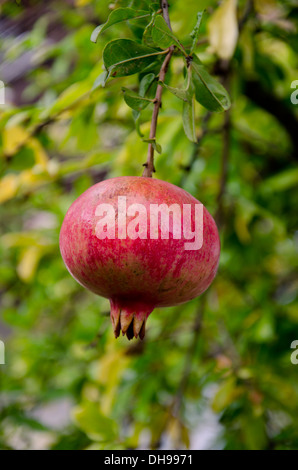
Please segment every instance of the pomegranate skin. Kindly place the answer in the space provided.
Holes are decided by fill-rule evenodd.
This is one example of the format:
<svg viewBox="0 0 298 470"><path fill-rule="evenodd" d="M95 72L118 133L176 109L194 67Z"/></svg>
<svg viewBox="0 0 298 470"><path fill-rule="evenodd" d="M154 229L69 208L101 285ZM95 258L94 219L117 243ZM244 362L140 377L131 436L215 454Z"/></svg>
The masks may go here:
<svg viewBox="0 0 298 470"><path fill-rule="evenodd" d="M164 181L150 178L129 176L109 179L96 184L83 193L70 207L63 222L60 234L60 248L63 260L71 275L83 286L93 292L110 300L111 308L111 316L115 337L119 336L121 330L130 339L134 336L144 338L146 320L155 307L162 307L178 305L188 301L202 294L212 282L216 274L220 252L220 243L216 224L207 210L203 207L203 243L200 249L187 250L184 245L192 240L184 239L184 231L179 239L174 238L174 217L170 225L169 239L162 239L159 220L159 234L157 239L150 238L150 208L152 204L179 205L183 214L183 204L191 205L191 228L195 229L195 206L201 203L184 190ZM138 229L144 238L120 238L118 234L118 196L125 196L127 208L133 204L142 204L147 210L148 218L139 219ZM109 204L115 209L115 238L98 239L97 224L102 217L97 216L100 204ZM126 216L127 228L138 213L133 216Z"/></svg>

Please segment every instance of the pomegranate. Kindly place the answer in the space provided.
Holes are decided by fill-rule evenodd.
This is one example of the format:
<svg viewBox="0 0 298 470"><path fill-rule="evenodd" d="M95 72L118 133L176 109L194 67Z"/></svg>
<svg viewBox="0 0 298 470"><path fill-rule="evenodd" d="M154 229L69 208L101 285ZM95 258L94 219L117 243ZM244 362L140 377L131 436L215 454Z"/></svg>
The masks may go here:
<svg viewBox="0 0 298 470"><path fill-rule="evenodd" d="M155 307L162 307L178 305L197 297L207 289L215 277L219 261L220 243L216 225L212 217L199 201L182 189L164 181L145 177L118 177L101 182L89 188L71 205L65 217L60 234L60 249L65 264L70 273L80 284L93 292L110 300L112 321L115 337L119 337L120 331L130 339L134 337L144 338L146 320ZM201 209L201 223L199 228L197 222L200 207ZM201 241L195 239L201 229Z"/></svg>

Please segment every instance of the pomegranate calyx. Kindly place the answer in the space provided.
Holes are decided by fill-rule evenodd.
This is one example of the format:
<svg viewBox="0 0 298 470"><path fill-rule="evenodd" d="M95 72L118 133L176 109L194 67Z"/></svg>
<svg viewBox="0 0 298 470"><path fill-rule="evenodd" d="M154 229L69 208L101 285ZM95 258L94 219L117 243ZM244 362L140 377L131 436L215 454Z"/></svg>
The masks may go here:
<svg viewBox="0 0 298 470"><path fill-rule="evenodd" d="M121 330L123 337L125 334L130 341L134 337L143 340L145 336L145 327L147 318L154 309L154 306L141 302L110 299L111 309L111 317L115 338L119 337Z"/></svg>

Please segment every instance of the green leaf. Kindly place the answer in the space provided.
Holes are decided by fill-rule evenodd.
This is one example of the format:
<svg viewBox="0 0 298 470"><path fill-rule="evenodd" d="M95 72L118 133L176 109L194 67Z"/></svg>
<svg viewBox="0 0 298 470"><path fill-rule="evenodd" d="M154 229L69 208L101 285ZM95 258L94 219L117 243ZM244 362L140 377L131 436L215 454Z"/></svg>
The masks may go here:
<svg viewBox="0 0 298 470"><path fill-rule="evenodd" d="M142 79L140 83L139 92L140 96L145 97L146 93L148 92L156 77L155 74L151 73L147 74L142 78Z"/></svg>
<svg viewBox="0 0 298 470"><path fill-rule="evenodd" d="M203 15L204 14L204 10L197 13L197 21L195 26L193 30L190 35L193 40L193 42L190 51L190 55L192 55L196 47L198 40L200 29L201 24Z"/></svg>
<svg viewBox="0 0 298 470"><path fill-rule="evenodd" d="M160 3L156 2L152 2L154 3L150 4L150 9L155 12L158 12L156 11L160 10Z"/></svg>
<svg viewBox="0 0 298 470"><path fill-rule="evenodd" d="M156 139L143 139L143 142L152 144L153 147L156 152L160 154L162 153L162 149L161 145L156 142Z"/></svg>
<svg viewBox="0 0 298 470"><path fill-rule="evenodd" d="M143 43L150 47L153 47L153 49L156 45L152 37L152 32L156 16L157 16L157 12L155 12L152 14L152 18L150 22L145 29L143 35Z"/></svg>
<svg viewBox="0 0 298 470"><path fill-rule="evenodd" d="M140 83L139 90L139 96L144 98L147 93L151 91L153 83L155 83L155 78L156 78L155 74L151 73L146 75L142 78L142 79ZM143 135L140 129L140 122L141 112L134 109L133 110L133 117L135 124L136 130L138 134L142 139Z"/></svg>
<svg viewBox="0 0 298 470"><path fill-rule="evenodd" d="M186 102L190 102L189 97L189 93L187 89L183 90L185 89L174 88L170 86L163 82L159 81L160 84L169 91L173 94L178 98Z"/></svg>
<svg viewBox="0 0 298 470"><path fill-rule="evenodd" d="M186 102L192 103L192 99L194 94L194 88L192 80L191 70L187 68L187 77L186 88L184 89L178 88L174 88L161 81L159 81L159 83L178 98Z"/></svg>
<svg viewBox="0 0 298 470"><path fill-rule="evenodd" d="M151 31L152 38L155 44L162 49L166 49L173 45L175 45L182 51L184 55L186 55L185 50L183 46L169 28L166 22L162 16L158 15L155 19L154 24Z"/></svg>
<svg viewBox="0 0 298 470"><path fill-rule="evenodd" d="M104 88L109 77L109 75L107 71L103 71L96 79L94 83L91 91L93 91L100 87L102 87Z"/></svg>
<svg viewBox="0 0 298 470"><path fill-rule="evenodd" d="M224 87L214 78L207 71L200 61L197 56L193 55L193 60L191 64L192 76L193 84L194 82L196 100L207 109L211 111L218 112L222 112L227 110L230 108L231 104L230 98L228 93Z"/></svg>
<svg viewBox="0 0 298 470"><path fill-rule="evenodd" d="M135 124L136 130L139 136L142 138L144 137L144 133L143 135L140 128L140 121L141 113L134 110L133 111L133 117Z"/></svg>
<svg viewBox="0 0 298 470"><path fill-rule="evenodd" d="M261 186L261 190L265 190L269 192L273 192L278 191L276 192L285 191L297 187L298 177L298 168L291 168L277 174L270 178L264 181Z"/></svg>
<svg viewBox="0 0 298 470"><path fill-rule="evenodd" d="M156 59L145 67L141 72L142 74L155 73L156 75L159 73L160 69L160 63L161 63L160 59L160 55L157 56L157 61Z"/></svg>
<svg viewBox="0 0 298 470"><path fill-rule="evenodd" d="M46 110L47 115L54 115L77 104L81 100L85 98L90 92L90 83L87 81L83 81L77 82L71 85L64 91L61 94L53 104L51 107Z"/></svg>
<svg viewBox="0 0 298 470"><path fill-rule="evenodd" d="M265 426L263 414L260 416L256 416L245 414L241 418L243 430L243 438L246 445L246 449L251 450L262 450L267 447L268 444L266 430L266 426Z"/></svg>
<svg viewBox="0 0 298 470"><path fill-rule="evenodd" d="M161 52L138 43L129 39L118 39L112 41L107 44L103 52L103 57L104 65L112 77L118 76L118 77L131 75L142 71L156 60L156 57L162 54Z"/></svg>
<svg viewBox="0 0 298 470"><path fill-rule="evenodd" d="M226 380L225 381L218 390L213 400L212 407L212 408L216 413L220 413L222 411L232 403L235 398L235 394L236 386L235 380L232 376Z"/></svg>
<svg viewBox="0 0 298 470"><path fill-rule="evenodd" d="M195 128L195 100L194 95L190 104L187 100L187 102L183 102L183 111L182 115L183 119L183 125L185 133L188 138L191 142L197 142L197 140Z"/></svg>
<svg viewBox="0 0 298 470"><path fill-rule="evenodd" d="M24 147L11 157L10 162L10 171L22 171L22 170L31 168L34 165L35 161L35 157L33 149L26 147Z"/></svg>
<svg viewBox="0 0 298 470"><path fill-rule="evenodd" d="M150 17L149 13L145 11L137 11L131 8L118 8L110 13L109 17L106 23L95 28L91 36L91 41L96 43L99 35L110 27L118 23L129 20L133 20L140 19L146 17Z"/></svg>
<svg viewBox="0 0 298 470"><path fill-rule="evenodd" d="M133 109L137 111L141 111L146 108L149 104L150 103L152 103L152 100L141 96L139 95L135 92L127 88L123 87L122 90L124 94L124 99L127 105Z"/></svg>
<svg viewBox="0 0 298 470"><path fill-rule="evenodd" d="M90 402L80 406L76 407L74 411L74 417L79 427L94 440L103 441L109 441L117 439L117 429L115 421L103 415L100 410L98 406L94 403Z"/></svg>

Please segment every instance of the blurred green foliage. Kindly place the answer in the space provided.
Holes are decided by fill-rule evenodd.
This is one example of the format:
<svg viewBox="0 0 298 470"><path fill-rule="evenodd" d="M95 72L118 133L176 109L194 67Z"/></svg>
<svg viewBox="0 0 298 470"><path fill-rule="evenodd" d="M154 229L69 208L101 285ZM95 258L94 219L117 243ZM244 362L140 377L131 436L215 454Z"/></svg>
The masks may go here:
<svg viewBox="0 0 298 470"><path fill-rule="evenodd" d="M113 79L104 89L95 82L102 72L102 52L105 42L120 37L141 40L138 25L120 23L105 31L94 45L89 39L94 28L107 20L111 6L107 0L42 1L0 2L0 78L6 84L6 105L0 107L0 248L1 338L6 344L6 365L0 365L0 448L95 449L167 448L298 449L298 398L297 367L291 363L291 343L298 338L297 265L298 137L298 108L291 101L291 83L298 78L297 42L298 4L296 0L277 1L271 0L225 0L219 8L217 0L172 0L170 12L173 29L183 44L193 44L189 35L196 23L196 12L206 8L196 52L208 70L228 87L233 101L230 113L209 115L199 104L196 109L197 144L190 142L184 134L181 116L182 102L166 89L156 136L164 151L156 157L156 177L180 185L200 200L218 220L222 245L220 267L216 280L203 297L179 307L157 310L150 316L145 342L113 339L108 302L86 291L71 278L61 260L58 244L59 229L69 205L91 185L109 176L141 174L148 148L136 132L132 113L123 100L122 86L137 90L138 76ZM181 87L182 60L174 56L168 76L171 86ZM148 136L152 109L150 104L141 115L141 132ZM117 6L135 6L133 1L118 0ZM146 7L148 1L139 1L138 8Z"/></svg>

